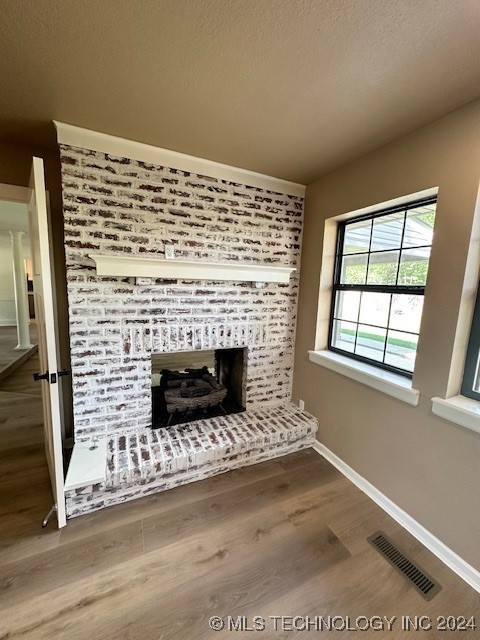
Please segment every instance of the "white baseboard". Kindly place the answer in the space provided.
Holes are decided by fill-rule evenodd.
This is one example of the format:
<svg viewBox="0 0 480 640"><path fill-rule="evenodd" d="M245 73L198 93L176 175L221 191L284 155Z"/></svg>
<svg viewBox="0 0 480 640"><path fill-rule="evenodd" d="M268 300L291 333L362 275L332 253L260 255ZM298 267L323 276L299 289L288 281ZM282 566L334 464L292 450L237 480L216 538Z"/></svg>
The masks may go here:
<svg viewBox="0 0 480 640"><path fill-rule="evenodd" d="M335 454L317 440L313 445L313 449L327 460L345 476L426 547L460 577L478 592L480 593L480 572L470 565L398 506Z"/></svg>

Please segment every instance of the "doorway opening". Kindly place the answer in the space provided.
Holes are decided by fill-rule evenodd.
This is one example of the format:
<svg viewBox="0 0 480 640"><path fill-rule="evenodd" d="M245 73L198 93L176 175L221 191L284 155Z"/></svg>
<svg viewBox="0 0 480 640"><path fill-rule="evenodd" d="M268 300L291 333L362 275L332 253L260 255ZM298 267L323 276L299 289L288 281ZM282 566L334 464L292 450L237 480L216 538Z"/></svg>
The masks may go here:
<svg viewBox="0 0 480 640"><path fill-rule="evenodd" d="M28 526L19 529L15 514L22 514L21 518L32 519L36 524L36 537L38 533L39 524L52 505L50 480L45 452L43 399L41 385L34 381L33 374L40 370L33 291L33 276L31 243L27 203L0 199L0 470L0 483L15 497L7 502L8 492L2 491L6 502L0 501L0 509L5 530L18 531L19 536L28 537Z"/></svg>
<svg viewBox="0 0 480 640"><path fill-rule="evenodd" d="M33 157L30 188L0 184L0 251L4 250L5 256L0 257L0 333L3 325L15 339L4 352L7 359L0 380L0 483L10 483L0 487L0 512L5 530L10 531L22 524L22 535L38 537L38 528L41 522L45 527L51 514L56 513L58 528L65 526L64 466L62 458L63 426L59 378L69 372L61 369L58 353L54 284L50 242L51 233L43 161ZM4 539L0 533L0 546Z"/></svg>
<svg viewBox="0 0 480 640"><path fill-rule="evenodd" d="M27 204L0 199L0 380L8 376L19 366L36 353L38 340L33 293L33 281L32 258Z"/></svg>

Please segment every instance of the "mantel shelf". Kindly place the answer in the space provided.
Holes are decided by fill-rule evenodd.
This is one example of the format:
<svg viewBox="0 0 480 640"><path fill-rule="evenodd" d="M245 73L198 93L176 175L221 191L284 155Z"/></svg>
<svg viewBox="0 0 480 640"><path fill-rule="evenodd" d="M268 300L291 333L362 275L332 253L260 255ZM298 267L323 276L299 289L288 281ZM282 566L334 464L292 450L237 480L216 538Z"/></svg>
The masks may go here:
<svg viewBox="0 0 480 640"><path fill-rule="evenodd" d="M295 268L265 264L247 264L231 262L225 263L199 262L173 259L146 258L118 255L89 254L89 257L95 261L98 276L139 277L192 280L231 281L288 283L292 272L297 270Z"/></svg>

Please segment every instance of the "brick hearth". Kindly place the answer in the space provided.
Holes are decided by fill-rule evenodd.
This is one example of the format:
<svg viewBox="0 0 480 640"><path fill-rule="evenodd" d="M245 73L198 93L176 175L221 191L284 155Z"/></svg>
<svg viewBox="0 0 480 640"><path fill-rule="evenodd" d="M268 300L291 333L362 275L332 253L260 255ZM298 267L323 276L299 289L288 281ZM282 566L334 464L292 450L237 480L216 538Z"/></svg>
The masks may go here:
<svg viewBox="0 0 480 640"><path fill-rule="evenodd" d="M312 446L318 426L315 418L292 404L286 404L270 410L251 411L198 421L163 429L113 436L108 440L106 467L107 480L104 484L86 486L67 492L67 515L71 517L153 493L162 491L240 467L257 463Z"/></svg>

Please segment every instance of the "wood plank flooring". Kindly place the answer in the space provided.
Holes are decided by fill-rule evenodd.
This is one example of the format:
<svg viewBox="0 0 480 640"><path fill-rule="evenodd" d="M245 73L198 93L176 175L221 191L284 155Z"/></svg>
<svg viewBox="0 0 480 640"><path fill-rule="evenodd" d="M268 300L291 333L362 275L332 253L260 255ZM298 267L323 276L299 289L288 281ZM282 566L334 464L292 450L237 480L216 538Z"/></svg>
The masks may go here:
<svg viewBox="0 0 480 640"><path fill-rule="evenodd" d="M52 505L52 498L43 442L42 408L40 384L33 382L33 374L39 367L38 356L34 356L7 378L0 381L0 565L26 558L58 544L60 533L42 532L39 524Z"/></svg>
<svg viewBox="0 0 480 640"><path fill-rule="evenodd" d="M476 615L480 625L480 597L312 449L239 470L74 519L59 533L52 524L44 531L39 525L51 498L41 441L41 405L37 387L27 381L36 362L29 362L0 388L0 639L131 640L198 640L216 638L252 638L255 632L211 631L209 617L264 616L267 625L259 638L290 638L295 633L276 627L269 616L398 616L392 632L312 631L303 637L338 638L478 638L478 631L450 632L406 632L401 629L400 616ZM381 528L443 585L443 590L428 603L366 542L367 536Z"/></svg>

